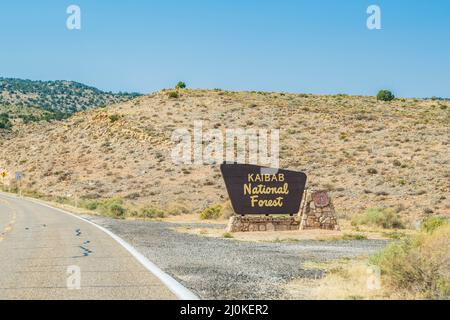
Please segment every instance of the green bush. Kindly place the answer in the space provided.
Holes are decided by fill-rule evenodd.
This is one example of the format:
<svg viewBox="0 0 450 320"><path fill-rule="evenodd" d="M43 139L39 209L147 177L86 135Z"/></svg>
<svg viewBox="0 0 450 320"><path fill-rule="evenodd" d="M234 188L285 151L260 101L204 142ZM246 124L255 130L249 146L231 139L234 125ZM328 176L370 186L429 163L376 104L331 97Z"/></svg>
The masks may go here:
<svg viewBox="0 0 450 320"><path fill-rule="evenodd" d="M445 225L450 223L450 219L445 217L429 217L422 222L421 226L421 230L428 233L432 233L437 229Z"/></svg>
<svg viewBox="0 0 450 320"><path fill-rule="evenodd" d="M393 93L391 91L387 90L380 90L377 95L377 100L382 101L391 101L395 99L395 97Z"/></svg>
<svg viewBox="0 0 450 320"><path fill-rule="evenodd" d="M366 211L362 214L353 218L351 224L355 226L363 225L381 227L387 229L393 228L400 229L404 228L404 225L400 218L398 214L391 209L385 209L371 208Z"/></svg>
<svg viewBox="0 0 450 320"><path fill-rule="evenodd" d="M154 219L157 218L164 218L165 216L165 212L162 210L154 208L148 207L140 210L139 215L140 216L144 218Z"/></svg>
<svg viewBox="0 0 450 320"><path fill-rule="evenodd" d="M233 234L229 233L230 232L225 232L222 236L223 238L230 239L234 238Z"/></svg>
<svg viewBox="0 0 450 320"><path fill-rule="evenodd" d="M185 89L186 87L186 83L181 81L177 83L176 87L177 91L179 89Z"/></svg>
<svg viewBox="0 0 450 320"><path fill-rule="evenodd" d="M4 113L0 114L0 129L4 129L8 130L12 128L12 124L7 113Z"/></svg>
<svg viewBox="0 0 450 320"><path fill-rule="evenodd" d="M99 202L96 200L87 199L83 199L79 201L79 206L88 210L94 211L98 208Z"/></svg>
<svg viewBox="0 0 450 320"><path fill-rule="evenodd" d="M169 98L175 99L179 98L179 96L178 92L174 91L172 91L168 93Z"/></svg>
<svg viewBox="0 0 450 320"><path fill-rule="evenodd" d="M127 210L123 204L123 200L119 198L111 198L109 199L94 200L92 199L82 199L79 203L80 207L85 208L85 209L98 212L103 215L109 216L113 218L117 218L122 219L126 217Z"/></svg>
<svg viewBox="0 0 450 320"><path fill-rule="evenodd" d="M116 218L123 218L125 217L126 209L120 204L116 203L112 203L106 209L109 215Z"/></svg>
<svg viewBox="0 0 450 320"><path fill-rule="evenodd" d="M124 218L126 213L126 210L123 205L123 200L119 198L112 198L110 199L104 199L99 202L98 209L101 213L110 216L114 218Z"/></svg>
<svg viewBox="0 0 450 320"><path fill-rule="evenodd" d="M450 299L450 224L445 224L436 228L433 233L424 233L395 242L379 253L370 258L370 263L379 267L383 277L384 282L396 290L404 290L409 294L419 294L426 298L437 299Z"/></svg>
<svg viewBox="0 0 450 320"><path fill-rule="evenodd" d="M200 215L200 219L205 220L211 220L220 218L222 214L223 207L220 205L214 205L204 209Z"/></svg>
<svg viewBox="0 0 450 320"><path fill-rule="evenodd" d="M121 117L119 116L121 115L115 114L111 115L110 114L109 118L112 123L119 121Z"/></svg>
<svg viewBox="0 0 450 320"><path fill-rule="evenodd" d="M360 234L345 234L342 236L342 240L367 240L367 236Z"/></svg>

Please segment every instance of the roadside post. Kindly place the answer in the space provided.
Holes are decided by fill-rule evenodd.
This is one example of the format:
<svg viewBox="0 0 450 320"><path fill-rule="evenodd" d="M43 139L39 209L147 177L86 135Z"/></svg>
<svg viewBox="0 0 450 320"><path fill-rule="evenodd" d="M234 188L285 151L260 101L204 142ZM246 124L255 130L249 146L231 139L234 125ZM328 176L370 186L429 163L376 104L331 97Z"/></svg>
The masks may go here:
<svg viewBox="0 0 450 320"><path fill-rule="evenodd" d="M18 189L19 198L20 197L22 197L21 182L21 181L23 177L23 176L22 172L18 171L15 174L15 178L17 183Z"/></svg>
<svg viewBox="0 0 450 320"><path fill-rule="evenodd" d="M4 192L5 190L5 179L7 176L8 175L6 170L5 169L1 169L3 170L0 170L0 175L2 178L2 186Z"/></svg>

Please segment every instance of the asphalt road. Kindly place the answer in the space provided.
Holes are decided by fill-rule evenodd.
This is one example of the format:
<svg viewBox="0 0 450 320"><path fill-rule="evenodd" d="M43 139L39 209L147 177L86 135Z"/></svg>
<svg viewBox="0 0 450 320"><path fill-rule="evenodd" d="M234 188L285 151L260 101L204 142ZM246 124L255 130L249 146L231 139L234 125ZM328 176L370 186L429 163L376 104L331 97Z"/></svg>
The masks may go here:
<svg viewBox="0 0 450 320"><path fill-rule="evenodd" d="M34 202L0 194L0 299L176 299L175 295L128 251L109 235L86 221ZM174 228L181 226L199 227L201 225L179 224L160 222L117 220L96 216L83 216L88 220L107 229L126 241L139 251L143 258L155 263L178 284L182 285L203 299L277 299L290 298L284 291L284 285L291 280L302 278L315 278L323 276L323 270L303 267L306 262L321 262L370 254L384 247L388 241L378 240L348 241L304 241L292 243L255 243L208 237L176 232ZM77 283L69 272L80 268L81 281L79 290L68 290ZM304 296L294 297L300 299L310 299L307 290ZM217 225L222 229L226 226Z"/></svg>
<svg viewBox="0 0 450 320"><path fill-rule="evenodd" d="M89 223L51 208L25 200L0 194L0 299L176 299L175 295L153 274L148 270L127 250L107 234Z"/></svg>

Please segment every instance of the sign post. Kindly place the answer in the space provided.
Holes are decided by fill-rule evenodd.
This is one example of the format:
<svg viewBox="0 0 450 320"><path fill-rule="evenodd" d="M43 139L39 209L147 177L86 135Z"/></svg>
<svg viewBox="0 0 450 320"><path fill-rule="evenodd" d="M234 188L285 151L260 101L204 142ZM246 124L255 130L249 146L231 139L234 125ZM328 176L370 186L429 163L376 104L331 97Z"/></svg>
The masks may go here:
<svg viewBox="0 0 450 320"><path fill-rule="evenodd" d="M17 182L19 197L23 196L22 195L21 185L21 181L23 177L23 176L22 172L19 171L15 173L15 178Z"/></svg>
<svg viewBox="0 0 450 320"><path fill-rule="evenodd" d="M0 169L0 175L2 178L2 186L4 192L5 189L5 179L7 176L8 175L6 170L2 169L1 171Z"/></svg>

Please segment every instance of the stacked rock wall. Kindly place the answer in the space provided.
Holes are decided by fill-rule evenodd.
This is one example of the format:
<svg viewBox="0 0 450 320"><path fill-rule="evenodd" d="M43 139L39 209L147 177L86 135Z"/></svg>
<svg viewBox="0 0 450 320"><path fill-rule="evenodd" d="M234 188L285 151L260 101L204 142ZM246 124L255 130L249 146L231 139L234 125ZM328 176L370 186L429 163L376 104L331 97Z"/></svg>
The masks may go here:
<svg viewBox="0 0 450 320"><path fill-rule="evenodd" d="M318 191L314 192L307 192L306 195L303 206L302 213L300 228L301 230L314 229L339 230L339 226L337 221L336 214L333 204L331 199L327 193L323 191Z"/></svg>
<svg viewBox="0 0 450 320"><path fill-rule="evenodd" d="M300 224L300 220L296 217L275 217L267 216L269 217L251 216L234 216L230 218L229 223L227 229L228 232L243 232L266 231L284 231L299 230Z"/></svg>

